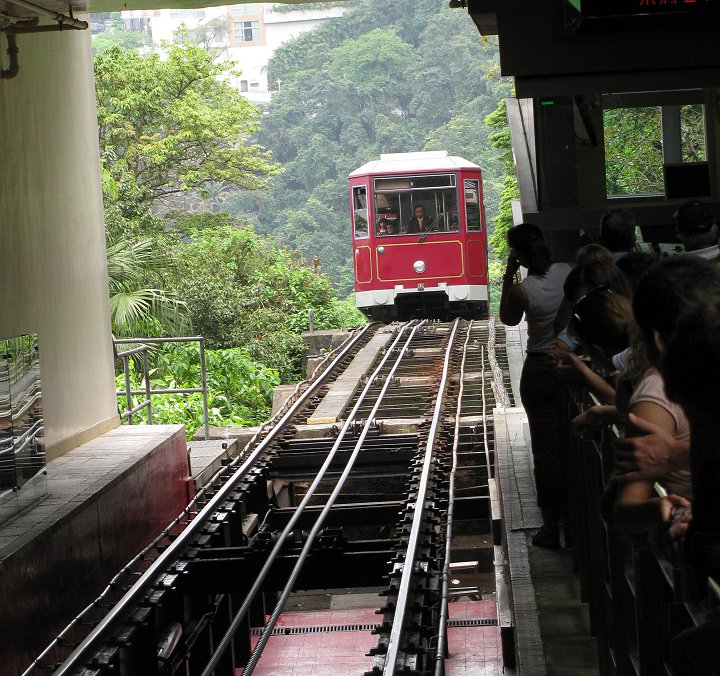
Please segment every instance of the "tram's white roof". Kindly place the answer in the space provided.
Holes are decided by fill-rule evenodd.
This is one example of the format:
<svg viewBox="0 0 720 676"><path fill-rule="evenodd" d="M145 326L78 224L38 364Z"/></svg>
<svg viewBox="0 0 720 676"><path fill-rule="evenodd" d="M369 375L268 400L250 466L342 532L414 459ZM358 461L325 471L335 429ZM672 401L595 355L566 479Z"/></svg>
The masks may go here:
<svg viewBox="0 0 720 676"><path fill-rule="evenodd" d="M467 169L479 169L478 165L457 156L450 156L447 151L430 151L422 152L381 154L380 159L371 161L363 165L349 174L350 177L372 174L414 171L448 170Z"/></svg>

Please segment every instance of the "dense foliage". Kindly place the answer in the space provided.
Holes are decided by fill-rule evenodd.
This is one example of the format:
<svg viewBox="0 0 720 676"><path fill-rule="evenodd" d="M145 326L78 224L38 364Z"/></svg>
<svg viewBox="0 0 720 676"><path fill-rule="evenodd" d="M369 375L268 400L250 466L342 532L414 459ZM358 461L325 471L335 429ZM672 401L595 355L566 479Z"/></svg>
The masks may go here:
<svg viewBox="0 0 720 676"><path fill-rule="evenodd" d="M107 252L111 319L114 335L118 337L157 336L177 336L189 332L191 324L187 304L171 289L168 277L174 270L174 260L152 238L144 237L134 239L108 231Z"/></svg>
<svg viewBox="0 0 720 676"><path fill-rule="evenodd" d="M606 187L608 195L618 196L663 194L665 188L663 170L664 161L663 150L662 111L660 106L648 107L605 109L603 118L606 164ZM680 161L689 163L705 161L706 149L703 106L699 104L681 106L678 111L680 119Z"/></svg>
<svg viewBox="0 0 720 676"><path fill-rule="evenodd" d="M205 336L208 347L211 424L252 423L266 417L273 383L300 378L301 333L307 326L309 308L314 310L317 329L360 325L364 320L351 299L337 300L351 291L353 274L348 233L348 172L385 152L445 149L479 164L484 172L486 210L491 224L506 182L504 160L497 157L503 117L494 130L483 123L510 89L497 75L497 46L481 39L466 13L449 10L444 0L402 0L389 4L374 0L358 0L341 16L281 46L269 65L269 80L282 83L264 117L229 84L235 65L220 60L209 44L217 41L213 25L183 32L179 41L147 54L99 44L95 61L114 329L119 334L168 335L191 332ZM196 347L173 345L154 354L150 380L158 387L196 387L199 382ZM171 395L153 402L156 421L177 421L179 415L191 431L201 425L201 396Z"/></svg>
<svg viewBox="0 0 720 676"><path fill-rule="evenodd" d="M265 150L246 141L259 128L260 113L227 80L233 72L233 63L216 61L213 53L187 41L166 46L165 55L155 52L143 54L116 46L95 56L95 68L99 131L103 165L117 187L118 199L126 215L135 215L151 202L183 192L207 190L211 185L256 189L265 185L267 177L279 171Z"/></svg>
<svg viewBox="0 0 720 676"><path fill-rule="evenodd" d="M221 350L205 350L205 360L207 372L208 420L211 426L259 424L269 417L273 389L280 380L277 372L257 363L241 348ZM199 346L195 343L168 344L164 350L155 356L149 375L150 386L154 389L199 388L201 381ZM154 395L152 399L152 414L154 424L184 424L189 438L203 425L203 402L201 393ZM136 389L145 389L141 364L135 363L131 369L131 388ZM134 416L134 422L147 421L147 414L145 409ZM124 375L117 376L118 391L125 390ZM121 413L127 410L126 400L122 396L119 400ZM137 405L144 397L134 396L133 406Z"/></svg>
<svg viewBox="0 0 720 676"><path fill-rule="evenodd" d="M210 347L223 348L242 345L254 359L278 371L284 383L299 378L301 374L300 354L302 347L301 332L308 329L308 309L313 307L315 314L315 328L320 329L362 325L364 319L351 302L338 302L326 276L316 273L295 254L290 253L224 214L207 214L200 216L176 214L171 223L180 243L177 249L178 271L174 286L179 296L186 300L195 331L205 337Z"/></svg>
<svg viewBox="0 0 720 676"><path fill-rule="evenodd" d="M357 0L341 18L334 19L278 48L269 64L269 81L281 80L281 91L275 94L257 138L283 166L285 172L272 180L272 190L261 193L236 193L226 198L224 209L251 218L260 232L275 234L284 244L301 252L307 261L319 257L336 290L343 296L352 289L352 264L349 238L347 176L350 171L383 153L444 149L478 163L484 169L486 206L490 217L495 215L504 178L502 165L489 141L489 130L482 121L509 92L509 85L497 76L497 46L481 39L466 13L450 10L444 0L400 0L390 4L374 0Z"/></svg>
<svg viewBox="0 0 720 676"><path fill-rule="evenodd" d="M354 327L366 321L349 301L338 301L325 276L270 239L254 232L251 225L228 215L204 210L217 196L231 189L257 190L279 169L262 147L248 140L258 129L261 114L226 81L234 65L216 62L214 54L187 41L168 46L165 55L155 53L143 55L114 46L96 56L98 114L107 233L111 316L115 336L205 335L207 347L211 424L248 424L266 418L274 384L301 378L302 331L308 327L307 310L314 309L316 328ZM197 387L200 383L197 349L170 344L151 353L153 388ZM190 432L202 423L201 395L165 395L153 401L156 422L185 422ZM168 213L169 205L186 208ZM143 375L133 374L136 388Z"/></svg>

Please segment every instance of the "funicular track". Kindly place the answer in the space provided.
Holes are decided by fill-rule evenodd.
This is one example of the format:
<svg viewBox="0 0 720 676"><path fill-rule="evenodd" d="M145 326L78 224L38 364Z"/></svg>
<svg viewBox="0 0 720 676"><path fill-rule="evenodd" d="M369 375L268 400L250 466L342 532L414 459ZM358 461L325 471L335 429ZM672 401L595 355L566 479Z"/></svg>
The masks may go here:
<svg viewBox="0 0 720 676"><path fill-rule="evenodd" d="M198 503L165 532L165 536L114 580L106 594L48 648L26 674L162 674L218 675L252 674L293 590L386 586L376 646L368 642L367 674L443 674L449 599L453 593L448 583L454 520L487 518L489 470L492 466L492 428L488 415L499 389L488 356L488 325L456 321L453 325L411 322L397 328L387 349L380 354L330 436L295 436L319 401L322 377L311 383L269 431L264 432L220 478L200 511ZM336 376L359 345L367 341L372 327L334 358L331 378ZM424 418L414 431L383 431L383 420L389 418ZM422 389L427 400L402 396L406 382ZM467 382L477 389L468 397Z"/></svg>

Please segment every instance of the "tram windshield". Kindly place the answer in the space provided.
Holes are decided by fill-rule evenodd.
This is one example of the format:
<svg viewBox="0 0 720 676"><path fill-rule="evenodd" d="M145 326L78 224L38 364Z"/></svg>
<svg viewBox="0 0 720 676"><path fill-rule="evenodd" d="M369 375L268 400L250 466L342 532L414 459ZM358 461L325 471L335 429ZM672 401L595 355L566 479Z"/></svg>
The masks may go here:
<svg viewBox="0 0 720 676"><path fill-rule="evenodd" d="M456 174L422 174L414 176L404 176L375 178L373 188L373 199L376 234L380 236L416 234L439 232L459 232L459 224Z"/></svg>

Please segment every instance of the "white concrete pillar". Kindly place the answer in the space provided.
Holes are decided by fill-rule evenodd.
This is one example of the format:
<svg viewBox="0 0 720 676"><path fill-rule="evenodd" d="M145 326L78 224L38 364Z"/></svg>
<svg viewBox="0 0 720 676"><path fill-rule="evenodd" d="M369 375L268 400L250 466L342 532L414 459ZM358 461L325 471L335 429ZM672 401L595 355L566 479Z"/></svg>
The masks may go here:
<svg viewBox="0 0 720 676"><path fill-rule="evenodd" d="M18 36L20 73L12 80L0 80L0 338L35 332L39 333L47 457L55 457L118 424L114 380L108 301L108 289L95 98L89 30ZM7 66L5 38L0 35L3 68Z"/></svg>

